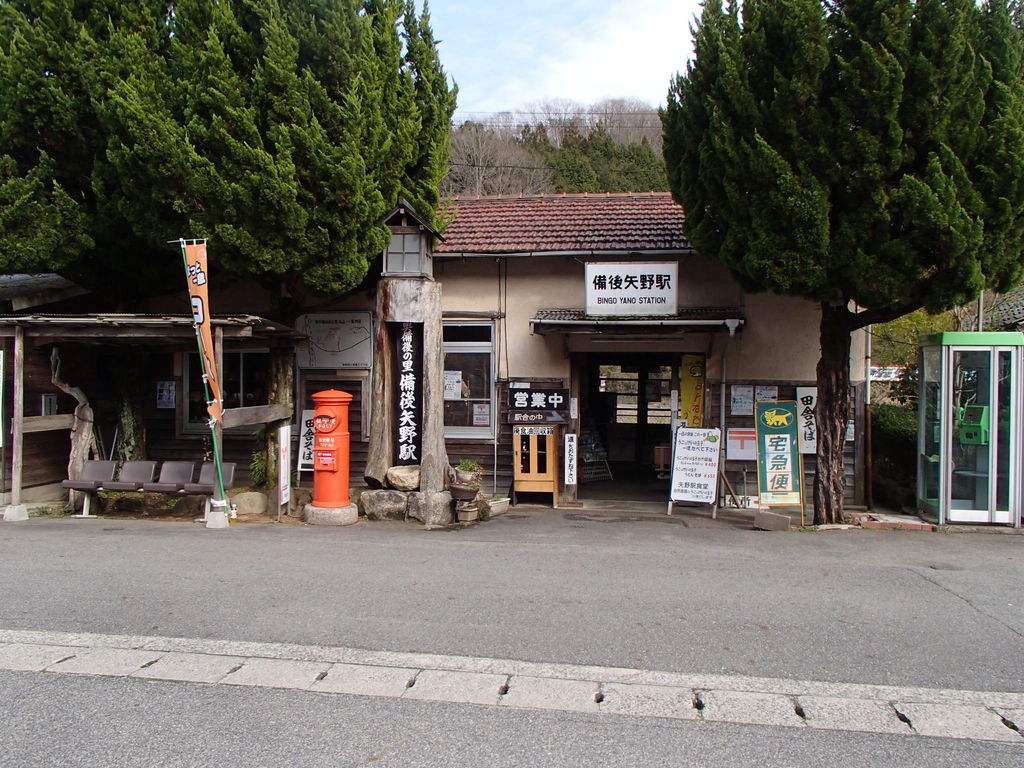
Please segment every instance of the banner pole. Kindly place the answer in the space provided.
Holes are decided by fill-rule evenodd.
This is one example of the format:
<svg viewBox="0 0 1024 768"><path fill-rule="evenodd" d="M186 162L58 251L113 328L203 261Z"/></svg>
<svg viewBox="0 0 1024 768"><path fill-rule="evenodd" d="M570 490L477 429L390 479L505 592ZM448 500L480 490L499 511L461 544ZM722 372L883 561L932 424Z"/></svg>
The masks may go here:
<svg viewBox="0 0 1024 768"><path fill-rule="evenodd" d="M221 404L219 386L211 387L210 381L217 381L217 373L212 349L207 350L204 342L202 325L210 323L206 293L206 265L198 262L194 265L190 265L187 251L187 245L205 245L206 241L201 239L187 241L181 237L179 241L192 307L193 323L201 369L204 394L209 416L208 425L210 429L213 457L217 478L214 496L210 505L227 515L226 493L223 478L221 448L217 432L217 426L220 420ZM197 296L193 291L193 286L201 286L203 295ZM206 520L208 527L212 527L208 514Z"/></svg>

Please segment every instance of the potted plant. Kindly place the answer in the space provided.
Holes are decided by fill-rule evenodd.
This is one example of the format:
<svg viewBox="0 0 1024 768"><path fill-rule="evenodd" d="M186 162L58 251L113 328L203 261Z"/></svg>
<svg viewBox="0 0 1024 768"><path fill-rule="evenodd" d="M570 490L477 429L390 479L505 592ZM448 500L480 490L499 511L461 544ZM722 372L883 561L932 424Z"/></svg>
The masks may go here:
<svg viewBox="0 0 1024 768"><path fill-rule="evenodd" d="M456 483L463 485L475 484L479 489L484 472L483 468L478 462L468 459L463 459L453 467Z"/></svg>

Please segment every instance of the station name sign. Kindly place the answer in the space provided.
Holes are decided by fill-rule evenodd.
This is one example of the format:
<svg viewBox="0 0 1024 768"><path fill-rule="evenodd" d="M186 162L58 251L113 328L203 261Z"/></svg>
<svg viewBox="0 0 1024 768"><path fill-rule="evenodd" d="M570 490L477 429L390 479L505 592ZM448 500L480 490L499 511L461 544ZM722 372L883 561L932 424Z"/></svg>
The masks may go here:
<svg viewBox="0 0 1024 768"><path fill-rule="evenodd" d="M593 316L672 315L677 313L678 279L678 262L643 263L637 262L592 262L585 265L585 282L586 314Z"/></svg>

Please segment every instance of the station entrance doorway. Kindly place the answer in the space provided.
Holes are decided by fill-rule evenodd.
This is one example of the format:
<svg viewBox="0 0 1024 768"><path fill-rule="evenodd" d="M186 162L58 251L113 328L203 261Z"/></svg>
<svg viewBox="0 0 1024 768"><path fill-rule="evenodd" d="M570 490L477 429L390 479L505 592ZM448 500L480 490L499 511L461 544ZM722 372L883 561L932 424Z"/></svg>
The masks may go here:
<svg viewBox="0 0 1024 768"><path fill-rule="evenodd" d="M600 500L664 501L668 498L673 415L673 391L679 393L681 356L677 353L648 353L626 354L620 353L585 353L577 355L574 360L579 372L580 416L578 495L579 499Z"/></svg>

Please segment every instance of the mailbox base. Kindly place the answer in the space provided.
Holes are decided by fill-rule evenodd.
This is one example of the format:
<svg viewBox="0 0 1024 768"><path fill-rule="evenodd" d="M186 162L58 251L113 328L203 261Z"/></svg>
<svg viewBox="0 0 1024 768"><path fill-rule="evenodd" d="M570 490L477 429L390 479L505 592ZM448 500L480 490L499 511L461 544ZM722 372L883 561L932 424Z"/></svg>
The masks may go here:
<svg viewBox="0 0 1024 768"><path fill-rule="evenodd" d="M354 504L342 507L317 507L310 504L304 506L303 518L306 523L316 525L350 525L356 523L358 519L358 507Z"/></svg>

